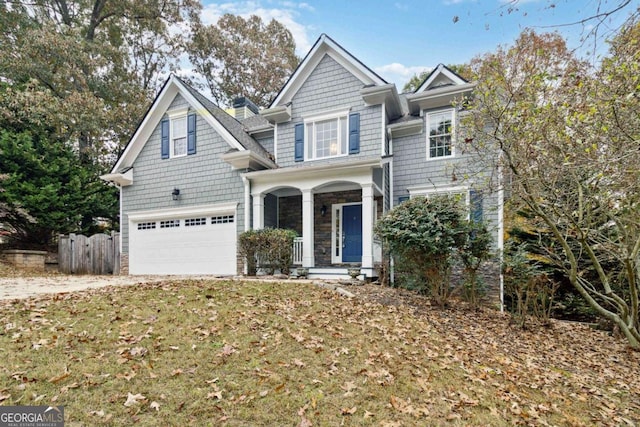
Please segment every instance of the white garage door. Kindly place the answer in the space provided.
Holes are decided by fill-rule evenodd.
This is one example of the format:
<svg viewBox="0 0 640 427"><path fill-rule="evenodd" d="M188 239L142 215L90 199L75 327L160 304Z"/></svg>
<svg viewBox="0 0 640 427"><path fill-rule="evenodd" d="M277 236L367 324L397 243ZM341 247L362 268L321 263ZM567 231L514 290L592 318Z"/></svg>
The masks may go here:
<svg viewBox="0 0 640 427"><path fill-rule="evenodd" d="M129 230L129 274L201 274L232 275L236 274L236 223L235 212L216 212L207 214L200 212L171 217L171 212L161 215L157 215L146 218L142 215L130 215Z"/></svg>

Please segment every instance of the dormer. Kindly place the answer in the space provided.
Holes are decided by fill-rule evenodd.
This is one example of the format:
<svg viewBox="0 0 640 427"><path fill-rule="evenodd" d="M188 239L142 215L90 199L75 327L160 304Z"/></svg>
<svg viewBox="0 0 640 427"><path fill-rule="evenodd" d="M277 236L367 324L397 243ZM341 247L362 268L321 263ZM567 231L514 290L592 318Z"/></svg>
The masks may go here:
<svg viewBox="0 0 640 427"><path fill-rule="evenodd" d="M454 100L467 96L471 93L476 84L468 82L460 76L442 64L439 64L427 77L425 80L414 93L406 95L407 102L409 110L409 114L416 116L422 114L422 111L441 107L451 106Z"/></svg>

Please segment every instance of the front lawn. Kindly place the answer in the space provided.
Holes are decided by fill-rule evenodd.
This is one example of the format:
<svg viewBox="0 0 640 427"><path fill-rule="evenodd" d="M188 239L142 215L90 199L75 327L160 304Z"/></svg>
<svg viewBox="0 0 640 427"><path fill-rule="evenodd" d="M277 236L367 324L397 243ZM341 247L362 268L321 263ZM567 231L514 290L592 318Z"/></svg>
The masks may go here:
<svg viewBox="0 0 640 427"><path fill-rule="evenodd" d="M510 327L508 316L489 311L478 313L460 308L444 312L431 308L425 300L400 291L369 285L352 289L359 295L354 300L309 284L248 281L179 281L133 287L111 288L25 300L0 302L0 405L65 405L66 426L93 425L203 426L208 425L249 426L321 426L346 425L404 426L423 425L640 425L640 353L627 351L622 341L580 325L553 322L551 328L523 331Z"/></svg>

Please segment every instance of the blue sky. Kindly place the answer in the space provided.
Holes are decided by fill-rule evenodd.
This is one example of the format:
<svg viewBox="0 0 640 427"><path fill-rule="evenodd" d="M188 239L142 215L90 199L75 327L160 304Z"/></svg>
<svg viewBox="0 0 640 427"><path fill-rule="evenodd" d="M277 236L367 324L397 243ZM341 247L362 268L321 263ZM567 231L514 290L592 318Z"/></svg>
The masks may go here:
<svg viewBox="0 0 640 427"><path fill-rule="evenodd" d="M579 48L582 39L593 27L591 22L582 25L555 27L560 24L576 22L595 13L599 4L602 9L611 9L622 0L521 0L516 2L505 0L372 0L364 1L334 0L317 1L263 0L222 2L203 0L203 20L208 23L215 22L222 13L231 13L245 16L256 14L266 20L274 18L283 23L292 33L296 42L298 56L304 56L319 36L324 32L388 81L396 83L399 89L416 72L435 67L439 63L454 64L467 62L476 55L492 51L499 45L511 44L524 28L530 27L540 31L559 31L573 48ZM599 36L606 36L606 32L616 30L631 12L638 7L640 1L633 0L632 4L610 18L599 29ZM606 45L601 41L597 44L599 53L604 53Z"/></svg>

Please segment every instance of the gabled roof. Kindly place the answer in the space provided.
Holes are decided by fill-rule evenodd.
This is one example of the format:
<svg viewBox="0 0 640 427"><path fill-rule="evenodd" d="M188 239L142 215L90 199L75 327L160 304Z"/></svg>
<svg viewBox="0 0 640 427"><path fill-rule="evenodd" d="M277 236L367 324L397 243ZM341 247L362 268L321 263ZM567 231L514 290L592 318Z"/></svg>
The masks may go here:
<svg viewBox="0 0 640 427"><path fill-rule="evenodd" d="M243 125L175 75L171 75L163 86L112 169L111 174L105 175L105 177L123 173L132 167L134 162L177 94L181 95L229 145L231 149L241 151L250 150L259 157L270 167L278 167L270 158L269 153L256 141L244 131Z"/></svg>
<svg viewBox="0 0 640 427"><path fill-rule="evenodd" d="M458 85L468 83L467 81L443 64L439 64L425 79L423 83L413 92L416 93L448 85Z"/></svg>
<svg viewBox="0 0 640 427"><path fill-rule="evenodd" d="M234 117L228 114L193 88L177 77L176 77L185 87L229 133L241 144L243 148L251 151L269 161L270 156L266 149L250 136L246 133L245 126ZM273 162L273 167L277 166Z"/></svg>
<svg viewBox="0 0 640 427"><path fill-rule="evenodd" d="M349 52L324 33L318 39L275 98L270 104L269 109L279 106L283 106L291 101L294 96L324 56L328 55L362 81L363 86L370 85L387 85L386 81L356 58Z"/></svg>
<svg viewBox="0 0 640 427"><path fill-rule="evenodd" d="M403 95L406 99L409 114L415 116L419 115L422 110L440 107L451 106L455 100L468 96L476 85L476 83L469 82L442 64L439 64L426 78L425 80L415 92Z"/></svg>

